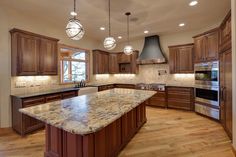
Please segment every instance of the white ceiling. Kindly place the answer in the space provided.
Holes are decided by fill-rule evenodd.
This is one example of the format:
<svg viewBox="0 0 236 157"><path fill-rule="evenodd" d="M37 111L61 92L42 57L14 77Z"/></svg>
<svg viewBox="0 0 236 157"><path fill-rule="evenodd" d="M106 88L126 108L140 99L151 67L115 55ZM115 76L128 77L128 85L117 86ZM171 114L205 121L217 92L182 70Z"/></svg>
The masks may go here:
<svg viewBox="0 0 236 157"><path fill-rule="evenodd" d="M217 23L222 20L229 10L230 8L230 0L198 0L199 4L197 6L191 7L188 5L191 0L111 0L112 34L116 37L120 35L123 36L124 41L126 37L126 19L125 12L130 11L132 14L131 18L136 19L130 25L130 31L131 38L145 37L144 30L149 30L150 34L167 34L177 32L201 29ZM70 16L69 14L73 9L73 0L1 0L1 3L14 9L30 15L34 17L40 18L46 21L49 21L56 25L64 31L64 28ZM86 31L86 35L97 40L103 40L108 33L108 30L102 32L99 28L103 26L107 28L108 22L108 0L77 0L78 12L78 16ZM183 22L186 23L186 27L179 27L178 24Z"/></svg>

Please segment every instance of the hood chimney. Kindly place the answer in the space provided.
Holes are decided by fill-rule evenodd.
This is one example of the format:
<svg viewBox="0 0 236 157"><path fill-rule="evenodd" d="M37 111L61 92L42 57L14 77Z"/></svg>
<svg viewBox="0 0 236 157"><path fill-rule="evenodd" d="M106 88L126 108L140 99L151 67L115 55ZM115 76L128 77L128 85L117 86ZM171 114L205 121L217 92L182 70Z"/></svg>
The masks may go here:
<svg viewBox="0 0 236 157"><path fill-rule="evenodd" d="M137 64L162 64L167 63L167 60L160 46L159 36L158 35L154 35L154 36L145 37L145 40L144 47L137 61Z"/></svg>

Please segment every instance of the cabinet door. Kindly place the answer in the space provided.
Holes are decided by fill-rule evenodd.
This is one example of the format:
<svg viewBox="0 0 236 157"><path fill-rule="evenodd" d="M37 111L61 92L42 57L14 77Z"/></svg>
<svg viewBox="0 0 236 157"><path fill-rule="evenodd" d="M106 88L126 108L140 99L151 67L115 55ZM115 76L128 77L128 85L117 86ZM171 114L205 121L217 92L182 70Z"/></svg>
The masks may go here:
<svg viewBox="0 0 236 157"><path fill-rule="evenodd" d="M78 91L69 91L71 92L66 92L62 93L62 99L66 99L78 96Z"/></svg>
<svg viewBox="0 0 236 157"><path fill-rule="evenodd" d="M44 127L44 123L43 123L40 121L34 118L30 117L26 115L22 115L22 133L23 135L30 132L34 131L40 128ZM23 102L23 106L24 108L33 106L45 103L45 98L43 97L34 97L36 98L32 98L24 99Z"/></svg>
<svg viewBox="0 0 236 157"><path fill-rule="evenodd" d="M136 51L132 53L134 54L131 55L131 72L129 73L136 74L139 72L139 67L137 63L138 55L139 57L139 53L140 52Z"/></svg>
<svg viewBox="0 0 236 157"><path fill-rule="evenodd" d="M131 55L127 55L123 53L119 53L118 58L119 56L118 62L121 63L130 63L131 61Z"/></svg>
<svg viewBox="0 0 236 157"><path fill-rule="evenodd" d="M118 58L117 54L109 54L109 73L112 74L118 74L119 73Z"/></svg>
<svg viewBox="0 0 236 157"><path fill-rule="evenodd" d="M176 70L177 64L176 65L177 61L177 56L178 48L170 48L169 51L169 62L170 70L170 74L174 74L177 73L177 68Z"/></svg>
<svg viewBox="0 0 236 157"><path fill-rule="evenodd" d="M26 76L27 75L36 75L38 74L39 62L39 48L40 42L39 38L32 36L24 34L19 33L17 39L17 45L16 47L18 56L16 62L18 63L16 69L17 67L17 74L18 76L22 75Z"/></svg>
<svg viewBox="0 0 236 157"><path fill-rule="evenodd" d="M168 87L167 90L167 102L168 102L167 106L171 108L183 109L188 110L193 110L193 89L191 88L174 87Z"/></svg>
<svg viewBox="0 0 236 157"><path fill-rule="evenodd" d="M228 13L228 14L225 19L220 28L220 52L223 52L231 48L231 13Z"/></svg>
<svg viewBox="0 0 236 157"><path fill-rule="evenodd" d="M93 51L93 73L96 74L108 74L109 72L109 57L108 53L98 50L94 50L96 51Z"/></svg>
<svg viewBox="0 0 236 157"><path fill-rule="evenodd" d="M58 94L53 94L46 96L45 100L46 98L46 103L49 102L58 101L56 100L61 100L62 99L62 95L60 93Z"/></svg>
<svg viewBox="0 0 236 157"><path fill-rule="evenodd" d="M219 47L218 48L219 42L219 34L218 29L217 31L210 33L206 35L206 50L205 57L206 61L213 61L218 59Z"/></svg>
<svg viewBox="0 0 236 157"><path fill-rule="evenodd" d="M40 74L45 75L57 75L58 71L57 66L58 68L58 58L57 45L57 41L54 41L46 39L41 39L40 46Z"/></svg>
<svg viewBox="0 0 236 157"><path fill-rule="evenodd" d="M166 104L166 96L165 91L157 91L157 93L149 99L148 104L148 105L152 106L163 107L167 107Z"/></svg>
<svg viewBox="0 0 236 157"><path fill-rule="evenodd" d="M220 80L221 86L221 120L224 127L228 135L232 138L232 55L231 50L229 50L220 55L220 62L221 66L219 67L224 69L221 69L221 76Z"/></svg>
<svg viewBox="0 0 236 157"><path fill-rule="evenodd" d="M206 46L205 45L205 38L203 35L202 37L198 37L194 39L194 53L195 51L194 59L195 63L201 62L204 61L205 55Z"/></svg>
<svg viewBox="0 0 236 157"><path fill-rule="evenodd" d="M177 55L177 72L182 73L192 73L194 72L193 59L193 46L188 46L184 47L180 47L178 50Z"/></svg>

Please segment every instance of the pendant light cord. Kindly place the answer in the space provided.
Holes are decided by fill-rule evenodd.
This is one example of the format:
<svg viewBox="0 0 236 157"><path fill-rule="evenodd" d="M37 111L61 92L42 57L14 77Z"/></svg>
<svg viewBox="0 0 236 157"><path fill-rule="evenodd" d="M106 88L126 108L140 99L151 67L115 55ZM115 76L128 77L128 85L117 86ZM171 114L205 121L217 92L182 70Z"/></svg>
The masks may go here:
<svg viewBox="0 0 236 157"><path fill-rule="evenodd" d="M127 15L127 36L128 46L130 44L129 37L129 15Z"/></svg>
<svg viewBox="0 0 236 157"><path fill-rule="evenodd" d="M110 0L109 1L108 5L109 9L109 38L111 35L111 12L110 9L111 11L110 6L111 8Z"/></svg>
<svg viewBox="0 0 236 157"><path fill-rule="evenodd" d="M130 22L129 17L131 14L132 13L128 12L124 14L127 16L127 38L128 46L130 44L129 33L129 20Z"/></svg>

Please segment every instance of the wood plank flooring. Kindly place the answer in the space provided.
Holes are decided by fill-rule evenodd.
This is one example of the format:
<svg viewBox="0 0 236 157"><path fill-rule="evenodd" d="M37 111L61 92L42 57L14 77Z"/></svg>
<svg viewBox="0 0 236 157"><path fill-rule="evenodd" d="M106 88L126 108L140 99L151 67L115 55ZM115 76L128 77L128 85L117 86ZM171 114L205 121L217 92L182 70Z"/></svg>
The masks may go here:
<svg viewBox="0 0 236 157"><path fill-rule="evenodd" d="M192 112L187 112L178 110L162 109L147 107L147 115L148 121L129 143L120 154L119 157L234 157L231 147L231 142L219 123L198 115ZM31 135L27 136L23 138L16 134L10 129L0 129L0 157L43 157L45 137L44 131L40 131Z"/></svg>

